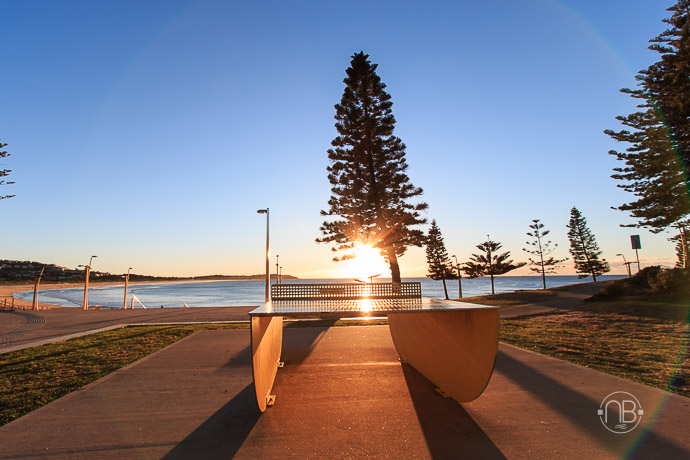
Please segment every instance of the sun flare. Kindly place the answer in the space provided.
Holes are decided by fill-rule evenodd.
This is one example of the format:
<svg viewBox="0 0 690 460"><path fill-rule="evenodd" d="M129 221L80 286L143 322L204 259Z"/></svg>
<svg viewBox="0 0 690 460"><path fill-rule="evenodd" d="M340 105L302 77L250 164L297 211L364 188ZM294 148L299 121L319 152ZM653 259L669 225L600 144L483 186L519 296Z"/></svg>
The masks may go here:
<svg viewBox="0 0 690 460"><path fill-rule="evenodd" d="M358 245L354 251L354 258L343 261L343 265L340 272L342 277L365 280L375 276L380 275L384 277L388 277L389 267L385 260L378 250L368 245Z"/></svg>

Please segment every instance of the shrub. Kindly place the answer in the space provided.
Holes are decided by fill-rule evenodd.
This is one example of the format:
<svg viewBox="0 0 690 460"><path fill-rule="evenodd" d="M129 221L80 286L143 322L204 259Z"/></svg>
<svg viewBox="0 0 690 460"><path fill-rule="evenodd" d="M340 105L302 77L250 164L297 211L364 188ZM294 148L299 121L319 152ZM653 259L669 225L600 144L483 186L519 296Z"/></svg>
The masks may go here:
<svg viewBox="0 0 690 460"><path fill-rule="evenodd" d="M605 298L629 296L658 295L672 296L686 294L690 294L690 270L678 268L665 269L659 266L651 266L643 269L631 278L612 281L600 290L593 298L598 299Z"/></svg>
<svg viewBox="0 0 690 460"><path fill-rule="evenodd" d="M673 295L690 294L690 270L679 268L669 269L661 270L656 277L649 279L649 284L653 294L664 294Z"/></svg>

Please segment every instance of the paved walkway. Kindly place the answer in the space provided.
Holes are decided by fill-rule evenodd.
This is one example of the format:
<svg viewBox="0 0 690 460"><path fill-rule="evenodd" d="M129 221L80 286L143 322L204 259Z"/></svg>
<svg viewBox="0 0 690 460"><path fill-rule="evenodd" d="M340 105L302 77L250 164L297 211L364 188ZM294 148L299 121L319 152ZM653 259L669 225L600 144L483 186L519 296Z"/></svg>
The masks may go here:
<svg viewBox="0 0 690 460"><path fill-rule="evenodd" d="M549 289L555 293L555 296L548 297L541 301L514 308L502 309L500 313L500 318L514 318L522 316L526 316L558 310L567 310L581 308L585 299L589 298L603 288L606 283L584 283ZM486 304L490 304L490 299L488 299Z"/></svg>
<svg viewBox="0 0 690 460"><path fill-rule="evenodd" d="M690 458L686 421L690 419L690 400L592 370L501 344L495 373L484 395L474 402L461 405L436 393L432 385L409 366L399 363L386 326L336 328L285 328L284 368L279 371L274 389L277 404L261 415L255 407L251 374L248 330L203 331L185 339L0 428L0 459L26 459L38 457L56 459L132 458L197 459L320 459L401 458L430 459L485 458L489 459L620 458L629 452L631 458L660 459ZM602 399L613 391L629 391L639 399L645 411L642 424L629 434L614 434L606 430L596 413Z"/></svg>

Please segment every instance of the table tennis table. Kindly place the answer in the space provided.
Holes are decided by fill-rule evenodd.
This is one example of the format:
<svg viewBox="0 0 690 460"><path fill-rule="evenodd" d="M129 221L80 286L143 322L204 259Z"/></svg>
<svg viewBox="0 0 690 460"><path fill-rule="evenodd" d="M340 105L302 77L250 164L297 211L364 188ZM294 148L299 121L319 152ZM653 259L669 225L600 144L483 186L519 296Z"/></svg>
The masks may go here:
<svg viewBox="0 0 690 460"><path fill-rule="evenodd" d="M471 401L479 397L486 387L492 374L497 353L499 316L497 307L421 297L421 282L404 282L403 283L279 284L271 286L271 300L250 312L251 324L252 368L258 406L262 412L276 401L272 391L278 370L281 366L283 318L312 318L327 319L386 316L394 345L401 361L409 364L434 384L442 394L461 402Z"/></svg>

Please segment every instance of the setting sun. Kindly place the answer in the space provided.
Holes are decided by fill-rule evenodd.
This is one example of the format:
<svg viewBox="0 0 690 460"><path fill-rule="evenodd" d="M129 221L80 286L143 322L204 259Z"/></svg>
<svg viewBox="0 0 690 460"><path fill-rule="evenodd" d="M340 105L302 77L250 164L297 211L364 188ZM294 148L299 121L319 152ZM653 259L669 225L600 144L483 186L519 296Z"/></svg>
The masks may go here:
<svg viewBox="0 0 690 460"><path fill-rule="evenodd" d="M380 275L383 277L390 277L390 271L389 267L385 260L378 250L367 245L360 245L355 248L354 258L343 261L340 271L340 277L366 280L370 277Z"/></svg>

